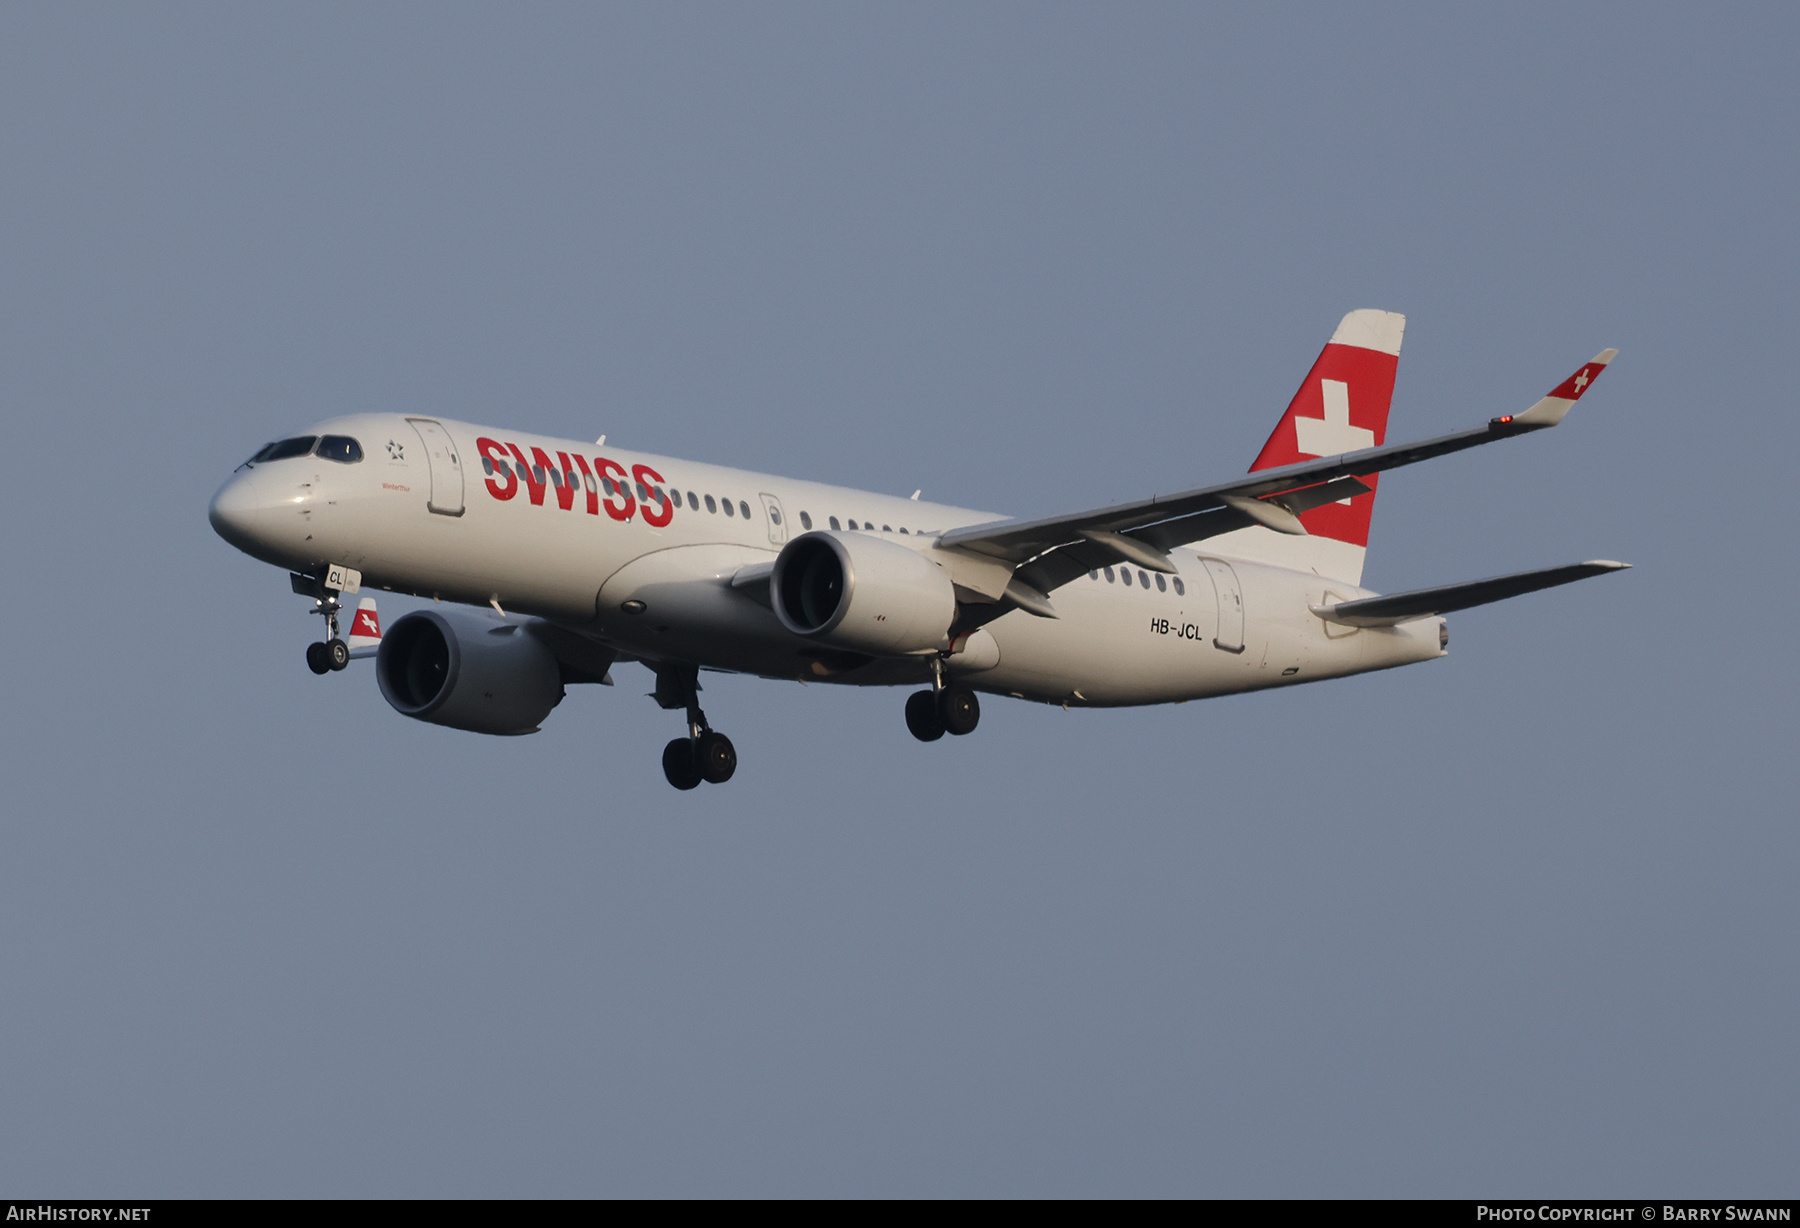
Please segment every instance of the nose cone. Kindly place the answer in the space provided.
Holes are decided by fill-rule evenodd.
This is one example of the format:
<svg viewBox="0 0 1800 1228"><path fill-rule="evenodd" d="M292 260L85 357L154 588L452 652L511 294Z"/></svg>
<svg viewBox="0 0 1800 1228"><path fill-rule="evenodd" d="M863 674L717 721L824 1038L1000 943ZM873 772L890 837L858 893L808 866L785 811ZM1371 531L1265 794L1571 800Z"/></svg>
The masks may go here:
<svg viewBox="0 0 1800 1228"><path fill-rule="evenodd" d="M303 533L293 491L279 489L267 474L250 467L233 475L214 496L209 508L209 521L217 533L228 543L258 558L274 561L291 553L297 543L290 539Z"/></svg>
<svg viewBox="0 0 1800 1228"><path fill-rule="evenodd" d="M245 471L227 481L214 496L209 508L209 521L217 533L229 543L241 549L249 549L254 542L258 525L260 508L252 479L253 471Z"/></svg>

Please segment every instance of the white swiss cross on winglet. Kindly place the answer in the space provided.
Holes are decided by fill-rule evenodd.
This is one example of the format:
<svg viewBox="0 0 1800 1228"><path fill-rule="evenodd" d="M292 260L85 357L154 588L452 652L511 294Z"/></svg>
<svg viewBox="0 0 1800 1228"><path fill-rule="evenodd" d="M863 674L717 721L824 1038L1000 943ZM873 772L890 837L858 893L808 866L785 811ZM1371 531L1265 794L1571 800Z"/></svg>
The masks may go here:
<svg viewBox="0 0 1800 1228"><path fill-rule="evenodd" d="M1512 423L1527 426L1548 426L1558 424L1618 353L1617 349L1606 349L1579 369L1553 391L1526 411L1509 419Z"/></svg>
<svg viewBox="0 0 1800 1228"><path fill-rule="evenodd" d="M347 641L353 660L376 655L380 646L381 634L378 612L374 598L364 598L359 604L352 621Z"/></svg>

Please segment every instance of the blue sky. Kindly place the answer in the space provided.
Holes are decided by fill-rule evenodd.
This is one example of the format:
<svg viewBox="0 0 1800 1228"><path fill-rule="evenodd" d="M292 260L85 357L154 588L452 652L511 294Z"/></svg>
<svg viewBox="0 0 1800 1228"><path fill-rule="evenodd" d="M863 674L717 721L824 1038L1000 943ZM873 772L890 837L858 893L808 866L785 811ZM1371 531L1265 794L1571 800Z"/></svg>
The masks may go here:
<svg viewBox="0 0 1800 1228"><path fill-rule="evenodd" d="M0 824L0 1186L44 1196L794 1194L1765 1196L1790 1194L1800 1121L1793 547L1777 460L1795 455L1795 13L1788 7L685 6L186 6L147 9L14 5L0 15L0 405L15 463L0 491L8 625L0 756L11 801ZM204 507L229 470L265 440L340 411L427 412L1032 515L1226 478L1245 469L1339 316L1359 306L1409 314L1390 437L1427 436L1523 408L1605 345L1622 355L1562 429L1406 470L1382 483L1365 582L1390 591L1604 556L1635 570L1453 617L1449 659L1387 674L1173 708L1077 713L993 701L976 736L922 747L904 733L901 694L709 678L706 705L744 760L729 787L675 795L655 765L672 727L639 667L572 695L533 738L490 740L405 721L384 705L366 668L315 680L300 658L313 626L283 577L214 538Z"/></svg>

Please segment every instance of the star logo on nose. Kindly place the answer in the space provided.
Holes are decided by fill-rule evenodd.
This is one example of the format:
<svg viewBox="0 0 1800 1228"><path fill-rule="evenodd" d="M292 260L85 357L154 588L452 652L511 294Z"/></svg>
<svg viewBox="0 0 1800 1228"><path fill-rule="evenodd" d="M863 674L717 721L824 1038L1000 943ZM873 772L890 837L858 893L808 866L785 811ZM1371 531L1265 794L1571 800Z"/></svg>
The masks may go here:
<svg viewBox="0 0 1800 1228"><path fill-rule="evenodd" d="M386 443L386 448L391 460L404 460L404 450L403 445L391 439Z"/></svg>

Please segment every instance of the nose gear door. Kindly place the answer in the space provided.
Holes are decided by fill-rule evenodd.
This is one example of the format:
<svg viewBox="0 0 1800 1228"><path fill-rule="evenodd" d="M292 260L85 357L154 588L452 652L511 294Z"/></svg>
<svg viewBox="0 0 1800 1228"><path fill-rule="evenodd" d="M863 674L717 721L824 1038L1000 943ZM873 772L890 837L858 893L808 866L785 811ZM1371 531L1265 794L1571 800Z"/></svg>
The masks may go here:
<svg viewBox="0 0 1800 1228"><path fill-rule="evenodd" d="M455 448L448 434L438 421L421 418L407 418L421 439L428 462L431 479L431 492L428 503L430 512L459 517L464 511L464 489L463 474Z"/></svg>
<svg viewBox="0 0 1800 1228"><path fill-rule="evenodd" d="M760 498L767 514L769 539L772 544L783 544L787 538L784 513L777 497L768 493L761 493Z"/></svg>

